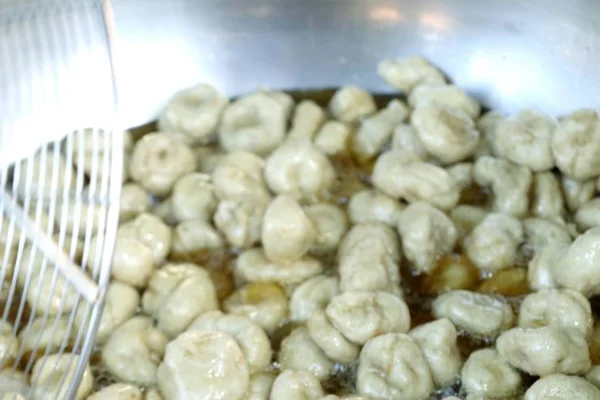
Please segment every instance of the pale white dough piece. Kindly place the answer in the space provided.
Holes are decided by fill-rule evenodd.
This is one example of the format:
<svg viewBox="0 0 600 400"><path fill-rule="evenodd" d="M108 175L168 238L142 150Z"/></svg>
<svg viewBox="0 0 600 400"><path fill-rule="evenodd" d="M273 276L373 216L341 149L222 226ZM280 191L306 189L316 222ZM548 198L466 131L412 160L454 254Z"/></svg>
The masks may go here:
<svg viewBox="0 0 600 400"><path fill-rule="evenodd" d="M26 294L26 301L31 310L37 315L46 315L53 316L70 313L79 301L79 295L75 287L69 284L62 275L49 264L45 270L39 272L39 275L31 275L29 285Z"/></svg>
<svg viewBox="0 0 600 400"><path fill-rule="evenodd" d="M312 140L315 135L319 130L325 121L326 119L326 115L323 109L318 104L311 100L303 100L296 106L291 124L291 128L288 134L288 137L293 138L302 138Z"/></svg>
<svg viewBox="0 0 600 400"><path fill-rule="evenodd" d="M479 116L481 109L479 103L460 88L454 85L448 84L423 84L414 88L409 95L408 100L409 105L416 109L433 104L440 105L460 110L468 116L473 119Z"/></svg>
<svg viewBox="0 0 600 400"><path fill-rule="evenodd" d="M348 232L340 244L338 251L339 258L348 253L355 247L369 239L373 239L379 241L383 245L385 252L391 256L394 261L400 261L401 257L401 253L397 234L395 233L393 229L382 223L374 222L367 222L354 225Z"/></svg>
<svg viewBox="0 0 600 400"><path fill-rule="evenodd" d="M526 215L529 205L529 191L532 181L532 172L526 167L515 164L505 160L488 156L483 156L476 160L473 173L474 179L477 184L486 187L490 187L494 195L493 207L495 211L513 215L516 217L522 217Z"/></svg>
<svg viewBox="0 0 600 400"><path fill-rule="evenodd" d="M444 254L452 250L456 243L457 239L457 231L452 220L442 211L427 203L419 201L411 204L400 214L397 227L402 243L402 247L406 257L412 264L417 271L427 273L431 271L437 259Z"/></svg>
<svg viewBox="0 0 600 400"><path fill-rule="evenodd" d="M129 232L121 230L121 233L117 235L115 243L112 268L111 273L112 278L137 288L143 288L146 284L154 268L154 257L153 250L149 245L149 241L144 242ZM97 261L102 260L102 254L98 254L98 238L94 238L91 245L90 256L89 260L97 266ZM167 253L161 252L160 256L161 258ZM161 234L160 230L157 230L157 235ZM152 232L145 232L146 236ZM170 236L170 229L169 233L164 236ZM159 255L157 253L157 260Z"/></svg>
<svg viewBox="0 0 600 400"><path fill-rule="evenodd" d="M600 227L600 196L588 202L583 204L577 211L574 216L574 219L580 231L584 231L591 228L596 227Z"/></svg>
<svg viewBox="0 0 600 400"><path fill-rule="evenodd" d="M355 224L366 222L380 222L395 228L399 217L404 207L399 201L377 190L364 190L354 193L350 199L348 206L348 212L351 222Z"/></svg>
<svg viewBox="0 0 600 400"><path fill-rule="evenodd" d="M522 225L520 221L512 216L499 213L491 213L484 218L473 230L470 235L466 237L463 245L466 253L470 260L480 269L487 272L494 272L500 269L510 267L514 265L517 257L517 251L524 237Z"/></svg>
<svg viewBox="0 0 600 400"><path fill-rule="evenodd" d="M140 295L136 289L126 284L116 281L112 281L108 287L105 296L105 305L100 320L96 336L96 340L98 344L102 344L106 342L113 331L123 323L131 318L137 310L140 304ZM86 331L91 323L91 309L84 306L80 306L77 311L74 323L75 332Z"/></svg>
<svg viewBox="0 0 600 400"><path fill-rule="evenodd" d="M218 305L215 286L211 279L208 271L194 264L188 263L168 264L153 273L142 298L142 305L144 312L154 317L157 321L157 327L172 339L186 329L195 318L206 312L218 309Z"/></svg>
<svg viewBox="0 0 600 400"><path fill-rule="evenodd" d="M269 400L271 390L275 377L272 373L259 373L251 376L250 379L249 388L243 400Z"/></svg>
<svg viewBox="0 0 600 400"><path fill-rule="evenodd" d="M572 239L566 227L561 223L546 219L540 218L528 218L522 221L526 249L532 256L537 254L546 246L553 243L561 243L570 244Z"/></svg>
<svg viewBox="0 0 600 400"><path fill-rule="evenodd" d="M533 192L531 208L531 213L535 216L551 219L559 219L564 215L565 211L564 203L559 182L556 176L551 172L534 173L533 180Z"/></svg>
<svg viewBox="0 0 600 400"><path fill-rule="evenodd" d="M542 247L528 264L528 285L534 290L558 288L558 286L553 271L556 265L561 266L561 259L566 252L569 246L569 242L555 242Z"/></svg>
<svg viewBox="0 0 600 400"><path fill-rule="evenodd" d="M13 188L14 187L17 195L24 200L28 197L34 205L43 199L49 199L59 197L66 190L67 193L74 193L77 185L77 175L73 166L68 164L66 159L60 152L49 150L47 151L39 151L15 165Z"/></svg>
<svg viewBox="0 0 600 400"><path fill-rule="evenodd" d="M574 112L559 121L558 125L554 132L551 145L556 164L561 171L566 175L574 179L583 180L594 178L600 175L600 118L596 110L588 109L581 109Z"/></svg>
<svg viewBox="0 0 600 400"><path fill-rule="evenodd" d="M31 381L34 385L32 397L36 400L48 399L48 395L57 399L65 399L70 386L74 381L80 359L79 355L71 353L46 355L37 359L31 371ZM74 395L74 400L83 400L91 393L94 382L94 378L89 364L84 364L84 369L79 386Z"/></svg>
<svg viewBox="0 0 600 400"><path fill-rule="evenodd" d="M315 146L322 152L327 155L335 155L344 152L347 148L349 138L351 134L351 131L347 124L345 124L339 121L331 120L326 122L315 136L314 141Z"/></svg>
<svg viewBox="0 0 600 400"><path fill-rule="evenodd" d="M263 159L251 153L243 151L234 151L227 154L215 167L212 173L212 182L216 196L221 200L236 200L263 199L270 197L269 192L263 177L265 162Z"/></svg>
<svg viewBox="0 0 600 400"><path fill-rule="evenodd" d="M567 248L552 267L552 274L558 285L578 291L588 297L596 294L600 294L600 270L598 266L600 262L600 226L589 230L577 237L573 243Z"/></svg>
<svg viewBox="0 0 600 400"><path fill-rule="evenodd" d="M340 288L342 292L351 291L385 291L396 294L400 294L400 276L398 264L401 258L398 238L394 231L382 223L363 223L354 226L345 237L340 245L338 252L339 264Z"/></svg>
<svg viewBox="0 0 600 400"><path fill-rule="evenodd" d="M593 384L580 377L561 374L552 374L538 380L529 388L525 394L524 400L570 400L574 399L583 400L593 400L600 399L600 390L596 389Z"/></svg>
<svg viewBox="0 0 600 400"><path fill-rule="evenodd" d="M464 365L461 371L461 379L463 387L470 396L483 399L492 398L512 398L522 390L522 378L518 371L502 359L496 350L492 349L482 349L471 353Z"/></svg>
<svg viewBox="0 0 600 400"><path fill-rule="evenodd" d="M142 213L149 211L151 206L149 195L141 186L135 183L125 183L121 189L119 220L121 223L135 217Z"/></svg>
<svg viewBox="0 0 600 400"><path fill-rule="evenodd" d="M376 238L365 238L340 256L339 268L340 288L342 292L359 291L384 291L399 295L401 292L399 285L401 279L398 266L398 261L388 252L384 242Z"/></svg>
<svg viewBox="0 0 600 400"><path fill-rule="evenodd" d="M580 331L551 325L538 328L514 328L501 334L496 341L496 347L502 359L514 367L524 371L530 375L545 376L553 373L580 374L587 372L591 366L588 345L584 336Z"/></svg>
<svg viewBox="0 0 600 400"><path fill-rule="evenodd" d="M391 145L392 150L404 152L411 154L418 159L423 160L427 159L428 155L415 128L409 124L401 124L395 128L393 133Z"/></svg>
<svg viewBox="0 0 600 400"><path fill-rule="evenodd" d="M6 391L4 394L0 395L0 400L28 400L23 396L23 392L27 393L30 387L29 382L29 376L19 371L13 371L13 368L6 368L0 371L0 379L4 380L7 378L12 382L7 382L4 388ZM11 391L12 388L15 391Z"/></svg>
<svg viewBox="0 0 600 400"><path fill-rule="evenodd" d="M287 195L279 195L268 206L263 219L262 228L261 240L265 254L270 261L275 262L293 262L298 260L307 253L313 244L317 235L317 231L313 222L294 198Z"/></svg>
<svg viewBox="0 0 600 400"><path fill-rule="evenodd" d="M519 313L518 326L526 328L534 328L544 326L556 326L568 329L573 329L579 331L585 338L591 338L593 322L592 312L589 300L580 293L569 289L542 289L525 297L521 304Z"/></svg>
<svg viewBox="0 0 600 400"><path fill-rule="evenodd" d="M470 162L461 162L463 163L458 163L448 168L448 171L457 183L461 190L461 191L469 187L473 184L473 171L474 165Z"/></svg>
<svg viewBox="0 0 600 400"><path fill-rule="evenodd" d="M242 252L238 257L236 262L235 273L239 280L251 282L276 282L285 286L298 284L316 275L320 274L323 270L323 266L321 262L315 259L306 256L299 260L285 263L274 263L268 260L263 250L259 248L254 248Z"/></svg>
<svg viewBox="0 0 600 400"><path fill-rule="evenodd" d="M109 371L113 375L123 382L133 383L145 386L151 386L156 384L156 372L158 365L162 359L168 340L166 336L155 327L151 318L143 316L135 316L114 330L102 350L102 361Z"/></svg>
<svg viewBox="0 0 600 400"><path fill-rule="evenodd" d="M426 359L435 385L439 387L445 387L454 383L460 371L463 362L457 342L457 330L450 320L442 318L437 320L418 326L410 331L409 334L417 343L421 349Z"/></svg>
<svg viewBox="0 0 600 400"><path fill-rule="evenodd" d="M264 329L267 333L271 333L275 331L287 317L288 313L288 300L285 291L274 283L249 283L236 291L223 302L223 310L230 314L247 317Z"/></svg>
<svg viewBox="0 0 600 400"><path fill-rule="evenodd" d="M547 171L554 167L554 159L551 147L552 136L557 124L555 120L541 111L534 109L525 109L514 115L500 120L495 126L494 145L495 154L514 163L528 167L533 171Z"/></svg>
<svg viewBox="0 0 600 400"><path fill-rule="evenodd" d="M174 186L171 198L173 209L173 214L178 221L182 221L199 218L209 222L217 206L218 201L216 197L210 175L193 172L184 176L177 181Z"/></svg>
<svg viewBox="0 0 600 400"><path fill-rule="evenodd" d="M266 160L264 176L269 188L277 194L287 194L298 200L304 200L314 202L319 198L325 195L334 182L336 175L333 166L325 154L320 151L309 139L288 139L271 154Z"/></svg>
<svg viewBox="0 0 600 400"><path fill-rule="evenodd" d="M87 397L87 400L143 400L143 395L139 388L135 386L130 384L120 383L114 383L114 384L107 386Z"/></svg>
<svg viewBox="0 0 600 400"><path fill-rule="evenodd" d="M353 151L359 158L367 160L371 159L381 152L389 142L395 128L405 120L408 115L408 110L405 104L401 100L393 99L385 108L374 115L362 120L353 138Z"/></svg>
<svg viewBox="0 0 600 400"><path fill-rule="evenodd" d="M357 122L362 118L370 115L376 112L377 108L374 99L371 94L355 86L345 86L334 93L334 94L329 104L329 109L332 115L337 119L343 122L350 123Z"/></svg>
<svg viewBox="0 0 600 400"><path fill-rule="evenodd" d="M284 110L284 114L286 122L291 118L293 110L295 106L295 102L292 96L282 91L266 90L263 88L258 91L258 93L265 94L276 101Z"/></svg>
<svg viewBox="0 0 600 400"><path fill-rule="evenodd" d="M433 313L436 318L447 318L451 321L458 327L467 331L473 334L487 336L494 336L507 329L513 324L514 316L510 305L500 299L490 295L462 290L455 290L450 292L442 294L436 298L432 305L432 309Z"/></svg>
<svg viewBox="0 0 600 400"><path fill-rule="evenodd" d="M23 351L27 352L36 349L48 349L48 353L54 353L59 349L64 340L67 343L71 343L73 332L68 332L69 329L74 330L73 325L69 326L69 316L63 316L56 318L45 318L42 316L35 319L18 333L18 342L13 341L14 344L5 348L10 353L14 350L14 356L19 349L19 343ZM0 332L5 332L5 327L9 324L5 322L0 325ZM7 334L1 337L7 337Z"/></svg>
<svg viewBox="0 0 600 400"><path fill-rule="evenodd" d="M288 109L276 98L265 92L256 92L240 98L231 103L224 109L218 129L219 141L221 146L228 152L239 150L251 152L262 156L268 154L282 142L285 136Z"/></svg>
<svg viewBox="0 0 600 400"><path fill-rule="evenodd" d="M366 343L360 354L356 385L358 392L362 395L378 399L398 400L407 399L423 399L433 390L434 386L427 361L417 343L409 335L400 333L390 333L375 337Z"/></svg>
<svg viewBox="0 0 600 400"><path fill-rule="evenodd" d="M181 177L195 170L196 166L196 160L192 149L181 139L175 135L165 132L154 132L143 136L135 145L133 150L128 168L132 180L140 185L151 194L159 196L164 196L170 193L176 181Z"/></svg>
<svg viewBox="0 0 600 400"><path fill-rule="evenodd" d="M311 315L307 321L307 326L310 337L323 351L329 358L337 362L345 364L349 364L355 361L359 354L359 347L346 339L333 325L324 311L318 310Z"/></svg>
<svg viewBox="0 0 600 400"><path fill-rule="evenodd" d="M446 165L462 161L473 155L480 141L480 133L475 128L475 124L470 116L460 108L455 108L434 102L415 109L411 117L411 122L415 129L423 146L428 153Z"/></svg>
<svg viewBox="0 0 600 400"><path fill-rule="evenodd" d="M154 265L158 266L163 263L171 249L172 237L172 233L171 228L158 217L148 213L144 213L139 215L134 219L120 226L117 233L120 236L138 239L140 241L152 250Z"/></svg>
<svg viewBox="0 0 600 400"><path fill-rule="evenodd" d="M200 331L213 332L222 332L227 334L234 338L242 350L246 361L249 373L261 372L267 368L271 361L272 351L269 339L264 330L248 318L242 316L225 314L220 311L217 310L204 313L193 321L188 328L186 332Z"/></svg>
<svg viewBox="0 0 600 400"><path fill-rule="evenodd" d="M324 395L324 391L318 379L311 372L303 371L286 370L279 374L273 383L270 396L270 400L318 400Z"/></svg>
<svg viewBox="0 0 600 400"><path fill-rule="evenodd" d="M405 333L409 331L411 321L408 307L404 301L392 294L385 292L347 292L333 297L325 309L325 313L334 327L340 331L351 342L362 345L377 335L394 332Z"/></svg>
<svg viewBox="0 0 600 400"><path fill-rule="evenodd" d="M333 372L334 364L316 343L312 340L306 327L299 327L294 330L282 341L280 350L278 356L278 361L283 371L287 370L306 371L311 373L316 377L321 380L328 378Z"/></svg>
<svg viewBox="0 0 600 400"><path fill-rule="evenodd" d="M265 212L269 204L270 198L267 197L263 198L250 198L246 200L223 200L219 202L217 209L214 215L213 221L215 226L221 233L230 245L236 248L246 249L251 247L259 242L261 238L262 223Z"/></svg>
<svg viewBox="0 0 600 400"><path fill-rule="evenodd" d="M211 224L202 218L184 220L173 229L172 250L172 254L188 254L206 250L213 251L224 247L224 241L219 233Z"/></svg>
<svg viewBox="0 0 600 400"><path fill-rule="evenodd" d="M566 205L571 212L575 212L584 204L591 200L594 196L596 190L595 189L593 180L579 181L571 178L565 175L561 175L561 186Z"/></svg>
<svg viewBox="0 0 600 400"><path fill-rule="evenodd" d="M213 86L203 83L199 83L187 88L181 90L173 95L160 115L158 123L159 128L163 131L172 131L184 133L192 143L205 143L209 140L216 129L221 113L228 102L228 99L221 95Z"/></svg>
<svg viewBox="0 0 600 400"><path fill-rule="evenodd" d="M334 253L349 227L348 219L344 210L334 204L324 203L318 203L304 208L304 212L311 220L316 231L315 239L309 253L316 255L322 255Z"/></svg>
<svg viewBox="0 0 600 400"><path fill-rule="evenodd" d="M306 281L295 288L290 298L290 319L295 322L306 322L315 311L324 310L334 296L339 293L339 281L337 278L324 275L318 275Z"/></svg>
<svg viewBox="0 0 600 400"><path fill-rule="evenodd" d="M239 400L243 399L249 387L249 375L248 366L242 350L234 338L225 333L217 331L189 331L183 333L167 345L164 359L158 368L157 375L158 384L165 400L178 400L182 399L191 400L218 399Z"/></svg>
<svg viewBox="0 0 600 400"><path fill-rule="evenodd" d="M373 185L378 189L394 198L402 198L409 202L420 201L428 202L437 207L445 210L453 208L458 202L460 194L460 189L457 183L445 169L419 160L414 155L392 150L379 155L375 164L372 176Z"/></svg>
<svg viewBox="0 0 600 400"><path fill-rule="evenodd" d="M97 234L101 225L106 227L107 207L94 202L82 201L74 204L73 200L63 200L59 194L56 204L56 211L53 225L57 229L64 229L67 235L74 236L84 239L91 234L93 235ZM94 194L90 193L86 187L81 196L82 199L88 195L97 197L99 193ZM51 207L47 203L46 208Z"/></svg>
<svg viewBox="0 0 600 400"><path fill-rule="evenodd" d="M411 56L406 58L390 58L382 60L378 65L377 71L380 77L391 86L404 92L409 92L418 85L423 84L442 84L446 83L446 79L442 73L425 59L418 56Z"/></svg>

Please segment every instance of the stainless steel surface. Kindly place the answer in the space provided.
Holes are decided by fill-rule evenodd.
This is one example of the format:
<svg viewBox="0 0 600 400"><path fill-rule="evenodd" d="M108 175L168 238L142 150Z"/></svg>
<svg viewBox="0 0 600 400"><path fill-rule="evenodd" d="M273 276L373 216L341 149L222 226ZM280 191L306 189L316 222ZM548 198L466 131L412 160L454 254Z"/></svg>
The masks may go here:
<svg viewBox="0 0 600 400"><path fill-rule="evenodd" d="M175 0L117 0L115 6L116 23L120 42L118 76L121 103L125 124L136 125L153 119L172 93L198 81L212 82L230 95L251 91L260 86L286 89L331 87L352 83L377 91L391 91L376 74L377 61L385 57L421 54L440 67L459 85L474 95L487 106L509 112L533 105L554 114L564 114L577 107L600 107L600 2L592 0L509 0L505 1L441 0Z"/></svg>
<svg viewBox="0 0 600 400"><path fill-rule="evenodd" d="M110 8L106 0L0 0L0 102L5 112L0 120L0 333L2 340L0 355L0 398L7 390L18 392L27 398L46 399L70 399L75 397L93 346L110 275L110 266L116 234L123 165L123 133L116 128L116 102L111 61ZM60 366L44 356L68 354ZM95 260L89 256L92 240L96 242ZM40 379L36 371L46 369L46 376ZM29 374L26 380L18 378L21 373ZM41 342L50 339L52 349ZM88 125L96 129L85 130Z"/></svg>
<svg viewBox="0 0 600 400"><path fill-rule="evenodd" d="M102 11L102 0L0 0L0 88L0 102L4 110L0 124L0 168L25 157L44 144L61 138L74 129L87 126L102 126L113 117L115 105L110 60L107 56L107 36L102 24L103 20L97 18ZM16 133L26 132L28 140L24 140Z"/></svg>

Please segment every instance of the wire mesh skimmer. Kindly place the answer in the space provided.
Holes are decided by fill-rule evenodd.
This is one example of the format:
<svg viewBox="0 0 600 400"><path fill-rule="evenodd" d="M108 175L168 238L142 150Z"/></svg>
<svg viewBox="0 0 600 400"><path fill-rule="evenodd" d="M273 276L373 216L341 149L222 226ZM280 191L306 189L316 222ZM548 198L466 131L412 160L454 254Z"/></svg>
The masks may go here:
<svg viewBox="0 0 600 400"><path fill-rule="evenodd" d="M116 127L116 106L111 45L113 35L108 1L99 0L0 0L0 326L0 393L12 393L17 398L50 399L69 399L77 397L78 388L90 380L88 364L103 306L104 294L107 287L116 232L123 163L123 135Z"/></svg>

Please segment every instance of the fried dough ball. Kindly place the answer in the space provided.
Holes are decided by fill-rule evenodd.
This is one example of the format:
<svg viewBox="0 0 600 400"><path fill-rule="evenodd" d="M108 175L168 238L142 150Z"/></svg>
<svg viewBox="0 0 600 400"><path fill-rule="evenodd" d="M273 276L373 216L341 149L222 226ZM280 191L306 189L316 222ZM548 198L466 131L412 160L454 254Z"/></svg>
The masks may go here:
<svg viewBox="0 0 600 400"><path fill-rule="evenodd" d="M183 176L194 171L196 167L196 160L192 149L182 140L175 135L164 132L157 132L145 135L136 143L132 153L129 168L129 173L132 179L150 193L159 196L164 196L170 193L176 181Z"/></svg>
<svg viewBox="0 0 600 400"><path fill-rule="evenodd" d="M159 388L166 400L193 399L220 399L242 400L247 392L249 385L249 370L243 351L235 339L228 334L220 331L202 331L195 330L184 332L167 345L163 362L158 367L157 375Z"/></svg>
<svg viewBox="0 0 600 400"><path fill-rule="evenodd" d="M242 97L231 103L224 109L218 130L220 145L228 152L239 150L250 152L263 156L274 150L283 141L285 134L288 108L275 97L265 92L256 92Z"/></svg>
<svg viewBox="0 0 600 400"><path fill-rule="evenodd" d="M346 86L335 92L329 104L329 108L333 116L340 121L348 123L356 122L362 118L370 115L376 112L377 108L374 100L371 94L355 86Z"/></svg>
<svg viewBox="0 0 600 400"><path fill-rule="evenodd" d="M222 111L228 102L213 86L203 83L199 83L191 87L182 90L178 92L172 97L159 118L158 125L162 131L172 131L184 133L190 142L202 144L207 142L215 131Z"/></svg>
<svg viewBox="0 0 600 400"><path fill-rule="evenodd" d="M533 171L549 171L554 165L554 157L551 148L552 137L556 126L556 121L540 111L533 109L525 109L515 115L499 120L495 127L494 144L495 154L514 163L528 167Z"/></svg>
<svg viewBox="0 0 600 400"><path fill-rule="evenodd" d="M438 318L447 318L457 326L467 331L477 335L490 336L494 336L507 329L513 324L514 316L510 305L500 299L490 295L461 290L455 290L450 292L442 294L436 298L432 305L433 314Z"/></svg>
<svg viewBox="0 0 600 400"><path fill-rule="evenodd" d="M377 72L381 78L393 87L404 92L409 92L415 87L421 84L442 84L446 83L446 79L442 73L425 59L418 56L412 56L405 58L391 58L383 60L378 64Z"/></svg>
<svg viewBox="0 0 600 400"><path fill-rule="evenodd" d="M416 129L418 136L426 151L444 164L451 164L462 161L473 155L480 141L480 134L470 116L460 109L433 103L417 108L413 113L411 117L412 124Z"/></svg>
<svg viewBox="0 0 600 400"><path fill-rule="evenodd" d="M551 145L555 160L558 167L564 174L574 179L581 180L585 180L597 177L600 173L600 118L595 110L583 109L574 112L559 121L558 125L554 132Z"/></svg>
<svg viewBox="0 0 600 400"><path fill-rule="evenodd" d="M418 399L425 398L433 389L433 382L427 361L417 343L408 335L400 333L390 333L375 337L367 342L361 351L360 356L356 383L358 392L362 395L380 399L398 400L405 399Z"/></svg>

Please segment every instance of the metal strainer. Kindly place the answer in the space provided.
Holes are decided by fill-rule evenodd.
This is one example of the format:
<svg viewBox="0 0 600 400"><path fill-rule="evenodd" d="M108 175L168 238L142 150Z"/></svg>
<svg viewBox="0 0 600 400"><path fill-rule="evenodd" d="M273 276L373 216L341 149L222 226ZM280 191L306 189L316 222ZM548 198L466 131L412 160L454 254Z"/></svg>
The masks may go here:
<svg viewBox="0 0 600 400"><path fill-rule="evenodd" d="M116 107L111 46L113 34L108 0L48 0L44 1L0 0L0 346L0 393L15 392L26 398L70 399L76 396L79 386L90 379L86 367L93 349L108 281L116 233L123 164L123 135L116 127Z"/></svg>

